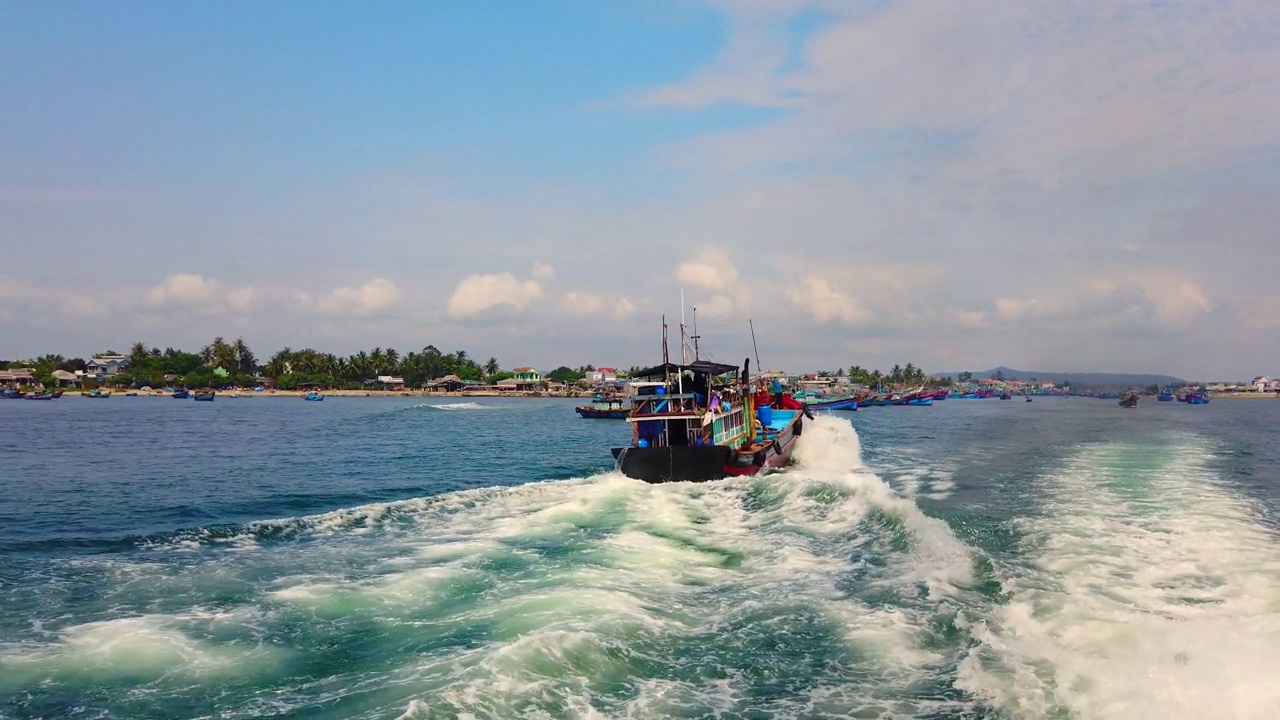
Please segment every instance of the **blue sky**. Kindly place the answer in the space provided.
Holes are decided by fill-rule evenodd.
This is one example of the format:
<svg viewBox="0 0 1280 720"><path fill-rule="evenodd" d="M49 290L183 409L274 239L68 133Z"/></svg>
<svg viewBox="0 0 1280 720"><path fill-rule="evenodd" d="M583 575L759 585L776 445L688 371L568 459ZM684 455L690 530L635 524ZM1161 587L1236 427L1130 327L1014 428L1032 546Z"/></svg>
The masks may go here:
<svg viewBox="0 0 1280 720"><path fill-rule="evenodd" d="M650 361L658 315L677 313L681 286L726 358L743 354L749 317L776 348L773 363L795 370L911 361L936 370L1012 365L1051 370L1153 370L1206 378L1280 373L1280 298L1264 268L1280 259L1274 192L1280 189L1280 24L1264 2L1215 10L1138 2L1090 9L1039 1L1015 7L974 0L939 5L813 0L666 0L662 2L428 3L26 3L0 8L0 246L0 358L50 351L79 355L132 343L190 346L241 333L261 354L287 344L343 353L374 345L459 347L512 364L641 364Z"/></svg>

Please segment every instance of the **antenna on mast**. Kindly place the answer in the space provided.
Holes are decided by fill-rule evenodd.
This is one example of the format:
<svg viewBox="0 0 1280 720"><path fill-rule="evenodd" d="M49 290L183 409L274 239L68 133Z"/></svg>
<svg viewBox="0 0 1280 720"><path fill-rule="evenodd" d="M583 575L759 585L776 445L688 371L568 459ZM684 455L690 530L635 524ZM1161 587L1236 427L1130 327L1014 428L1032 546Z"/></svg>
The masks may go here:
<svg viewBox="0 0 1280 720"><path fill-rule="evenodd" d="M684 371L683 366L688 365L687 346L685 335L685 321L684 311L685 307L684 298L684 291L681 287L681 312L680 331L681 353L681 363L682 367L678 379L678 392L683 395L683 377Z"/></svg>
<svg viewBox="0 0 1280 720"><path fill-rule="evenodd" d="M682 365L687 365L689 361L687 355L687 344L685 332L686 327L685 322L685 304L684 291L682 287L681 292L681 320L680 324L681 340L681 353Z"/></svg>
<svg viewBox="0 0 1280 720"><path fill-rule="evenodd" d="M662 352L663 364L666 365L669 361L668 332L668 327L665 318L665 313L662 316Z"/></svg>
<svg viewBox="0 0 1280 720"><path fill-rule="evenodd" d="M693 334L689 338L693 340L694 348L695 362L700 360L699 348L698 341L701 336L697 333L696 318L696 306L692 308L693 330Z"/></svg>
<svg viewBox="0 0 1280 720"><path fill-rule="evenodd" d="M756 337L755 339L753 324L751 319L749 319L749 325L751 332L752 342L757 364L757 372L763 372L758 353L758 348L756 344Z"/></svg>

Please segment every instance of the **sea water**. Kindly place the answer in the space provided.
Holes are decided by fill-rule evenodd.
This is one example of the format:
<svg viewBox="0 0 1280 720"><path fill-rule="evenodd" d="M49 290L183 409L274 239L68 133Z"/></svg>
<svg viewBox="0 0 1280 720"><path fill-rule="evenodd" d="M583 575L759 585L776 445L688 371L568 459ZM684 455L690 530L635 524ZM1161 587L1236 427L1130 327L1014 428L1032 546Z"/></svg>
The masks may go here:
<svg viewBox="0 0 1280 720"><path fill-rule="evenodd" d="M830 413L807 425L789 472L703 484L647 485L614 472L608 448L630 439L625 422L578 419L569 400L331 398L322 403L259 396L204 403L145 397L93 401L68 396L51 403L0 402L0 718L1160 718L1275 718L1280 711L1280 572L1277 403L1145 404L1131 411L1097 400L1046 398L1033 404L967 401Z"/></svg>

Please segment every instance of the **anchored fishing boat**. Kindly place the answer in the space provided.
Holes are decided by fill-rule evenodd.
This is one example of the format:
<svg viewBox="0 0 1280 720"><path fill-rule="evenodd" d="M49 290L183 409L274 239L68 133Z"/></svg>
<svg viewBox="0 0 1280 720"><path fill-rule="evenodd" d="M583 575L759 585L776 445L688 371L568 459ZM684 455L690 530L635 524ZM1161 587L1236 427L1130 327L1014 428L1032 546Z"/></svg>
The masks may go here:
<svg viewBox="0 0 1280 720"><path fill-rule="evenodd" d="M811 411L816 410L838 410L857 411L859 404L857 396L848 395L839 397L819 396L802 397L797 398L804 408Z"/></svg>
<svg viewBox="0 0 1280 720"><path fill-rule="evenodd" d="M583 418L597 419L625 419L630 411L630 406L624 398L606 395L594 397L590 404L576 407L575 411Z"/></svg>
<svg viewBox="0 0 1280 720"><path fill-rule="evenodd" d="M212 390L206 391L196 391L191 398L196 401L205 401L210 402L215 399L216 391Z"/></svg>
<svg viewBox="0 0 1280 720"><path fill-rule="evenodd" d="M663 364L634 373L633 378L653 381L640 383L626 420L632 425L632 444L611 449L620 471L629 477L651 483L686 481L700 482L759 473L767 469L788 466L796 440L802 434L804 417L813 418L804 405L782 392L779 382L772 383L773 398L763 384L753 393L749 358L741 367L699 359L696 344L692 363L687 360L683 322L681 326L682 364L668 362L666 319L663 325Z"/></svg>

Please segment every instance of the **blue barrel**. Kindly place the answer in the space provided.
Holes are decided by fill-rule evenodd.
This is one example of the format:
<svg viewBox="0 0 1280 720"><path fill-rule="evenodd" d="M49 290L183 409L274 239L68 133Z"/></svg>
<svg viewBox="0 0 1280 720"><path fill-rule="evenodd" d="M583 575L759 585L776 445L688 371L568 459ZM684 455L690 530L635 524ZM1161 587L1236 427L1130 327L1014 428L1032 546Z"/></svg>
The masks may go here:
<svg viewBox="0 0 1280 720"><path fill-rule="evenodd" d="M767 405L763 405L757 408L757 416L762 424L767 427L772 423L772 407Z"/></svg>

